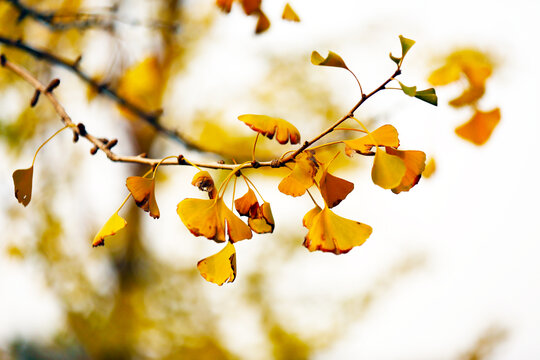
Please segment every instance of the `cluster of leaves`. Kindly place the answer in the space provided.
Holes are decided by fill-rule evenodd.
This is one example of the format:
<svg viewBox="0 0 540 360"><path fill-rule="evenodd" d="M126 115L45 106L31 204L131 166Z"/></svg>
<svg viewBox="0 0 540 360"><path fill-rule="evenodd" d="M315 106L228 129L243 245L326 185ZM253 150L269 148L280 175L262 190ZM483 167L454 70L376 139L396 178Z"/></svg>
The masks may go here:
<svg viewBox="0 0 540 360"><path fill-rule="evenodd" d="M466 122L455 129L456 134L462 138L476 145L483 145L488 141L492 133L499 122L501 117L500 109L498 107L488 111L483 111L479 109L478 103L482 98L486 90L486 82L492 74L494 66L487 55L479 51L471 49L465 49L456 51L447 56L445 63L439 68L432 72L428 80L432 85L437 86L447 85L465 79L468 85L459 96L449 101L450 105L457 108L470 107L473 111L472 117Z"/></svg>
<svg viewBox="0 0 540 360"><path fill-rule="evenodd" d="M303 244L309 251L319 251L343 254L364 243L372 233L371 226L336 215L332 209L341 203L354 188L354 183L332 174L329 170L334 159L342 152L351 158L356 154L374 157L371 175L373 183L396 194L408 191L418 183L425 168L426 155L420 150L401 150L397 129L389 123L371 131L352 114L368 98L383 89L400 74L404 57L413 44L413 40L400 36L402 54L400 58L389 55L397 66L396 73L378 88L366 96L363 91L359 81L340 56L331 51L325 59L314 50L310 61L316 65L342 68L350 72L356 79L360 88L361 100L348 114L338 121L328 130L311 141L306 141L299 149L288 151L269 165L273 167L286 166L290 171L281 181L278 186L279 191L294 198L308 193L315 206L303 216L303 225L308 229ZM258 168L261 164L256 160L255 153L258 137L262 135L283 145L301 143L301 134L295 126L284 119L259 114L245 114L237 118L257 133L253 148L253 160L235 166L218 188L210 173L205 171L182 156L169 156L162 159L144 175L127 177L126 184L129 194L119 208L109 219L94 238L92 246L104 246L105 238L114 235L128 224L118 213L131 196L136 205L155 219L161 217L155 194L156 173L161 164L168 159L174 158L182 165L190 165L198 170L191 183L208 195L208 199L188 198L178 202L177 212L180 219L193 235L200 236L226 245L217 253L199 261L197 266L204 279L219 285L234 281L237 272L235 244L242 240L251 239L254 232L258 234L272 233L275 225L270 204L265 201L253 182L241 171L246 168ZM33 162L31 168L14 171L15 196L25 207L30 201L32 188ZM335 130L351 130L362 133L360 137L312 146L314 142ZM416 87L408 87L400 83L401 91L436 106L437 100L434 89L416 91ZM237 180L241 176L247 187L247 193L235 200ZM230 209L224 202L224 195L231 182L233 190L233 204ZM323 206L319 205L309 190L313 185L317 188L323 201ZM329 161L319 153L329 147L335 150L335 156ZM359 127L353 128L337 127L350 119ZM34 160L42 146L62 130L70 126L65 126L39 147ZM239 217L247 217L247 224ZM236 209L237 215L231 209Z"/></svg>
<svg viewBox="0 0 540 360"><path fill-rule="evenodd" d="M270 25L270 21L262 9L262 0L237 0L240 4L244 12L247 16L253 16L257 17L257 21L255 31L257 35L269 29ZM299 22L300 18L287 2L282 13L282 19L295 22ZM234 0L216 0L216 4L224 13L230 13Z"/></svg>

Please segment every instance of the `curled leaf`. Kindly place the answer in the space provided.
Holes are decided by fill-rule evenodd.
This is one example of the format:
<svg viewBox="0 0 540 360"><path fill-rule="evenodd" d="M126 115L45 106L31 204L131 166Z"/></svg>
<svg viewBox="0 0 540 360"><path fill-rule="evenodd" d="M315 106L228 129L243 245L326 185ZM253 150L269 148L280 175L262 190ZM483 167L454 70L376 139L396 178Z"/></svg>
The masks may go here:
<svg viewBox="0 0 540 360"><path fill-rule="evenodd" d="M372 149L374 146L399 147L399 142L398 133L394 126L388 124L380 127L372 132L370 137L369 134L357 139L342 141L346 146L345 151L346 155L351 156L355 152L365 155L373 155Z"/></svg>
<svg viewBox="0 0 540 360"><path fill-rule="evenodd" d="M199 189L199 190L207 192L210 199L214 199L217 194L217 190L214 183L213 179L210 174L206 171L199 171L193 178L191 184Z"/></svg>
<svg viewBox="0 0 540 360"><path fill-rule="evenodd" d="M341 201L345 199L348 194L354 189L354 184L344 179L340 178L328 173L327 169L326 167L322 174L319 184L320 191L323 198L328 207L332 208L338 205Z"/></svg>
<svg viewBox="0 0 540 360"><path fill-rule="evenodd" d="M403 160L406 168L405 174L402 178L400 184L392 189L392 192L397 194L403 191L408 191L417 184L421 177L421 175L425 168L425 164L426 156L424 152L411 150L399 150L390 148L386 148L387 153L398 157Z"/></svg>
<svg viewBox="0 0 540 360"><path fill-rule="evenodd" d="M227 282L232 283L236 277L236 252L233 244L227 241L227 245L219 252L198 262L197 267L202 277L206 280L214 283L220 286Z"/></svg>
<svg viewBox="0 0 540 360"><path fill-rule="evenodd" d="M286 4L283 11L282 18L282 19L291 21L296 22L300 22L300 18L299 17L289 4L290 3L286 3Z"/></svg>
<svg viewBox="0 0 540 360"><path fill-rule="evenodd" d="M243 196L235 200L234 204L236 209L240 215L245 216L250 216L248 217L254 216L259 206L256 196L252 189L250 188L247 193Z"/></svg>
<svg viewBox="0 0 540 360"><path fill-rule="evenodd" d="M456 107L461 107L469 105L473 105L475 103L484 95L485 91L485 86L471 86L463 91L459 96L449 101L449 105Z"/></svg>
<svg viewBox="0 0 540 360"><path fill-rule="evenodd" d="M338 67L343 68L349 70L344 61L339 55L329 50L328 56L324 59L317 51L313 51L311 55L311 62L313 65Z"/></svg>
<svg viewBox="0 0 540 360"><path fill-rule="evenodd" d="M217 242L222 242L226 241L225 230L226 229L231 242L235 242L246 239L250 239L252 236L251 228L247 225L229 209L225 205L222 198L208 199L209 200L188 198L181 201L178 205L177 212L184 225L196 236L203 236Z"/></svg>
<svg viewBox="0 0 540 360"><path fill-rule="evenodd" d="M402 58L404 58L407 53L410 49L415 43L415 41L404 37L401 34L399 37L402 50Z"/></svg>
<svg viewBox="0 0 540 360"><path fill-rule="evenodd" d="M95 247L104 245L104 238L106 237L115 235L118 231L124 228L127 224L126 220L119 216L117 212L112 215L96 235L93 240L92 246Z"/></svg>
<svg viewBox="0 0 540 360"><path fill-rule="evenodd" d="M362 245L372 233L372 228L368 225L341 217L334 213L326 206L322 211L319 207L315 207L304 216L303 223L309 230L305 238L303 245L310 251L314 251L318 250L326 252L331 252L338 255L349 252L353 247Z"/></svg>
<svg viewBox="0 0 540 360"><path fill-rule="evenodd" d="M317 172L319 165L312 152L308 151L305 151L296 158L294 167L290 174L282 180L278 186L279 191L285 194L295 197L303 195L309 187L313 185L315 176Z"/></svg>
<svg viewBox="0 0 540 360"><path fill-rule="evenodd" d="M151 178L145 178L137 176L127 177L126 184L128 189L132 195L138 207L149 213L151 217L155 218L159 218L160 214L158 206L155 197L155 179Z"/></svg>
<svg viewBox="0 0 540 360"><path fill-rule="evenodd" d="M406 172L406 167L404 161L397 156L391 155L381 149L377 148L372 169L372 179L375 184L385 189L392 189L399 186Z"/></svg>
<svg viewBox="0 0 540 360"><path fill-rule="evenodd" d="M254 216L250 216L248 220L248 224L253 231L259 234L268 233L272 233L274 229L275 224L271 208L269 203L265 202L260 206L257 206Z"/></svg>
<svg viewBox="0 0 540 360"><path fill-rule="evenodd" d="M488 141L491 135L501 118L500 109L498 108L488 112L484 112L477 110L473 116L469 121L455 129L456 134L464 139L469 141L477 145L483 145Z"/></svg>
<svg viewBox="0 0 540 360"><path fill-rule="evenodd" d="M31 199L32 191L33 169L33 165L29 168L25 169L19 169L15 171L12 176L14 181L15 197L17 198L18 202L22 204L26 207L29 203Z"/></svg>
<svg viewBox="0 0 540 360"><path fill-rule="evenodd" d="M271 139L275 136L277 141L281 144L285 144L290 141L291 144L296 144L300 142L300 134L296 127L285 120L264 115L245 114L238 117L239 120L243 122L253 130Z"/></svg>
<svg viewBox="0 0 540 360"><path fill-rule="evenodd" d="M419 99L429 103L435 106L437 106L438 102L438 99L434 88L430 88L425 90L417 91L416 92L414 96Z"/></svg>
<svg viewBox="0 0 540 360"><path fill-rule="evenodd" d="M261 11L259 9L258 14L258 20L256 25L255 34L259 34L267 30L270 26L270 22L266 15Z"/></svg>
<svg viewBox="0 0 540 360"><path fill-rule="evenodd" d="M403 92L407 95L413 97L416 95L416 86L410 87L406 86L402 83L398 81Z"/></svg>

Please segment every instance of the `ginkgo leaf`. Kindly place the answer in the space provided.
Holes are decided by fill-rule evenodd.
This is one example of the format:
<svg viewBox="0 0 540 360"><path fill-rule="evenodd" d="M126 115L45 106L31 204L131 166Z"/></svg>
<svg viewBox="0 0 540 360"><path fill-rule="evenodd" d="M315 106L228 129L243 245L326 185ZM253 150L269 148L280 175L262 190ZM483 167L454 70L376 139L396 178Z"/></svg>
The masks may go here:
<svg viewBox="0 0 540 360"><path fill-rule="evenodd" d="M126 186L132 195L138 207L139 207L150 214L150 216L156 219L160 217L160 213L155 197L155 179L151 178L145 178L137 176L127 177Z"/></svg>
<svg viewBox="0 0 540 360"><path fill-rule="evenodd" d="M410 49L415 43L415 41L404 37L401 34L399 37L402 50L402 58L404 58L407 53Z"/></svg>
<svg viewBox="0 0 540 360"><path fill-rule="evenodd" d="M499 122L501 117L500 110L501 109L497 108L488 112L484 112L477 110L473 116L469 121L455 129L456 134L464 139L469 141L477 145L484 145L490 137L493 131Z"/></svg>
<svg viewBox="0 0 540 360"><path fill-rule="evenodd" d="M474 104L484 95L485 91L485 86L471 86L463 91L458 97L449 101L449 104L454 107L461 107Z"/></svg>
<svg viewBox="0 0 540 360"><path fill-rule="evenodd" d="M406 168L405 174L401 180L400 184L392 189L392 192L397 194L403 191L408 191L417 184L420 179L421 175L425 168L425 164L426 156L424 152L412 150L399 150L390 148L386 148L387 153L398 157L403 160Z"/></svg>
<svg viewBox="0 0 540 360"><path fill-rule="evenodd" d="M265 202L260 206L257 206L254 216L250 216L248 220L248 224L253 231L259 234L268 233L272 233L274 229L275 224L271 208L269 203Z"/></svg>
<svg viewBox="0 0 540 360"><path fill-rule="evenodd" d="M206 171L199 171L193 178L191 184L199 189L199 190L207 192L210 199L214 199L217 194L217 190L214 183L213 179L210 174Z"/></svg>
<svg viewBox="0 0 540 360"><path fill-rule="evenodd" d="M429 83L434 86L441 86L449 84L460 79L461 73L461 68L456 64L447 64L436 70L431 73L428 79Z"/></svg>
<svg viewBox="0 0 540 360"><path fill-rule="evenodd" d="M258 11L258 20L256 25L255 34L259 34L267 30L270 26L270 22L266 15L262 11Z"/></svg>
<svg viewBox="0 0 540 360"><path fill-rule="evenodd" d="M32 191L33 169L33 165L29 168L25 169L19 169L15 171L12 176L14 181L15 197L17 198L18 202L22 204L26 207L29 203L31 199Z"/></svg>
<svg viewBox="0 0 540 360"><path fill-rule="evenodd" d="M210 199L209 200L188 198L181 201L178 205L177 212L184 225L196 236L203 236L217 242L222 242L226 241L225 230L226 228L230 241L235 242L246 239L250 239L252 236L251 228L247 225L226 206L222 198Z"/></svg>
<svg viewBox="0 0 540 360"><path fill-rule="evenodd" d="M256 211L259 206L256 196L251 187L246 194L239 198L235 200L234 204L236 209L240 215L245 216L255 216Z"/></svg>
<svg viewBox="0 0 540 360"><path fill-rule="evenodd" d="M224 12L229 13L231 10L232 4L234 0L216 0L216 5Z"/></svg>
<svg viewBox="0 0 540 360"><path fill-rule="evenodd" d="M372 169L372 179L375 184L385 189L391 189L396 187L401 183L406 171L406 167L404 161L397 156L391 155L381 149L377 148Z"/></svg>
<svg viewBox="0 0 540 360"><path fill-rule="evenodd" d="M391 54L393 53L389 53L389 56L391 60L399 66L400 62L401 62L401 58L396 57Z"/></svg>
<svg viewBox="0 0 540 360"><path fill-rule="evenodd" d="M283 11L282 18L282 19L291 21L296 22L300 22L300 18L299 17L289 4L290 3L286 3L286 4Z"/></svg>
<svg viewBox="0 0 540 360"><path fill-rule="evenodd" d="M346 145L345 151L346 155L351 156L355 152L365 155L373 155L372 149L374 146L399 147L399 142L398 133L394 126L388 124L382 126L371 132L371 135L366 135L360 138L352 140L346 140L342 142Z"/></svg>
<svg viewBox="0 0 540 360"><path fill-rule="evenodd" d="M250 15L259 10L260 10L261 0L240 0L243 9L246 15Z"/></svg>
<svg viewBox="0 0 540 360"><path fill-rule="evenodd" d="M233 244L227 241L227 245L219 252L211 256L201 260L197 263L197 267L202 277L206 280L214 283L220 286L227 282L232 283L236 277L236 252Z"/></svg>
<svg viewBox="0 0 540 360"><path fill-rule="evenodd" d="M126 220L119 216L117 212L112 215L96 235L93 240L92 246L95 247L104 245L104 241L105 237L112 236L125 227L127 224Z"/></svg>
<svg viewBox="0 0 540 360"><path fill-rule="evenodd" d="M338 205L341 201L345 199L348 194L354 189L354 184L344 179L335 176L331 174L325 169L322 174L322 176L319 184L319 188L322 196L325 202L330 209Z"/></svg>
<svg viewBox="0 0 540 360"><path fill-rule="evenodd" d="M438 99L434 88L429 88L429 89L418 91L416 91L415 97L419 99L429 103L435 106L437 106L438 102Z"/></svg>
<svg viewBox="0 0 540 360"><path fill-rule="evenodd" d="M262 115L246 114L238 117L239 120L243 122L253 130L271 139L275 136L277 141L281 144L285 144L290 141L291 144L296 144L300 142L300 134L296 127L287 121L283 119Z"/></svg>
<svg viewBox="0 0 540 360"><path fill-rule="evenodd" d="M313 185L315 176L317 172L319 165L312 152L306 151L296 157L294 167L290 174L282 180L278 186L279 191L285 194L295 197L303 195L309 187Z"/></svg>
<svg viewBox="0 0 540 360"><path fill-rule="evenodd" d="M349 252L353 247L362 245L372 233L372 228L368 225L341 217L334 213L326 206L322 211L319 207L315 207L304 216L303 223L309 230L306 236L303 244L308 250L313 251L319 250L336 254L343 254Z"/></svg>
<svg viewBox="0 0 540 360"><path fill-rule="evenodd" d="M404 85L403 83L399 82L401 88L404 93L409 96L414 97L416 94L416 86L410 87Z"/></svg>
<svg viewBox="0 0 540 360"><path fill-rule="evenodd" d="M434 158L432 156L428 161L423 172L422 171L422 176L425 178L430 178L436 171L436 162Z"/></svg>
<svg viewBox="0 0 540 360"><path fill-rule="evenodd" d="M324 66L338 67L343 68L349 70L344 61L339 55L329 50L328 56L324 59L317 51L313 51L311 55L311 62L313 65Z"/></svg>

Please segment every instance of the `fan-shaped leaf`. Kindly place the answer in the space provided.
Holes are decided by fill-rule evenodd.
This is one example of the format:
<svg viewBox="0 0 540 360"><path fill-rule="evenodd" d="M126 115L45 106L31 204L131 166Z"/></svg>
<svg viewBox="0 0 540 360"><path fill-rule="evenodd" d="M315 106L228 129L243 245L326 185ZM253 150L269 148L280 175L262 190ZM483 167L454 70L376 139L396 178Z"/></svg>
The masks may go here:
<svg viewBox="0 0 540 360"><path fill-rule="evenodd" d="M239 120L243 122L253 130L271 139L275 136L277 141L281 144L286 144L289 140L291 144L296 144L300 142L300 133L294 126L284 119L276 118L264 115L245 114L238 117Z"/></svg>
<svg viewBox="0 0 540 360"><path fill-rule="evenodd" d="M137 176L127 177L126 184L128 189L132 195L138 207L149 213L151 217L155 218L159 218L160 214L158 206L155 197L155 180L152 178L145 178Z"/></svg>
<svg viewBox="0 0 540 360"><path fill-rule="evenodd" d="M387 124L380 127L372 132L371 131L371 136L367 135L357 139L343 141L346 146L345 151L348 156L351 156L355 152L365 155L373 155L372 148L375 146L399 147L398 131L391 125Z"/></svg>
<svg viewBox="0 0 540 360"><path fill-rule="evenodd" d="M403 191L408 191L417 184L420 179L421 175L425 168L425 163L426 157L425 153L421 151L405 150L398 150L390 148L386 148L386 151L388 154L396 156L403 160L406 168L405 174L401 180L400 184L392 189L392 193L393 192L397 194Z"/></svg>
<svg viewBox="0 0 540 360"><path fill-rule="evenodd" d="M259 234L268 233L272 233L274 229L275 224L271 208L269 203L265 202L259 207L257 203L257 208L254 216L250 216L248 220L248 224L253 231Z"/></svg>
<svg viewBox="0 0 540 360"><path fill-rule="evenodd" d="M206 280L214 283L220 286L227 282L232 283L236 277L236 252L233 244L227 241L227 245L219 252L198 262L197 267L202 277Z"/></svg>
<svg viewBox="0 0 540 360"><path fill-rule="evenodd" d="M407 53L410 49L415 43L415 41L404 37L401 34L399 37L402 50L402 58L404 58Z"/></svg>
<svg viewBox="0 0 540 360"><path fill-rule="evenodd" d="M401 183L406 171L406 167L404 161L397 156L391 155L382 150L377 148L372 169L372 179L375 184L385 189L391 189L396 187Z"/></svg>
<svg viewBox="0 0 540 360"><path fill-rule="evenodd" d="M416 86L410 87L404 85L403 83L399 82L401 88L404 93L409 96L414 97L416 94Z"/></svg>
<svg viewBox="0 0 540 360"><path fill-rule="evenodd" d="M337 54L329 50L328 56L324 59L317 51L313 51L311 57L311 62L313 65L326 66L338 67L343 68L349 70L345 63L343 59Z"/></svg>
<svg viewBox="0 0 540 360"><path fill-rule="evenodd" d="M300 22L300 18L292 8L289 3L287 3L284 8L282 16L282 19L296 22Z"/></svg>
<svg viewBox="0 0 540 360"><path fill-rule="evenodd" d="M12 176L14 181L15 197L17 198L18 202L22 204L26 207L29 203L31 199L32 191L33 169L33 165L29 168L25 169L19 169L15 171Z"/></svg>
<svg viewBox="0 0 540 360"><path fill-rule="evenodd" d="M419 99L429 103L435 106L437 106L438 103L438 99L434 88L429 88L429 89L418 91L416 91L415 97Z"/></svg>
<svg viewBox="0 0 540 360"><path fill-rule="evenodd" d="M483 145L488 141L493 131L499 122L501 117L500 110L501 109L497 108L488 112L484 112L477 110L471 119L466 123L455 129L456 134L464 139L469 141L477 145Z"/></svg>
<svg viewBox="0 0 540 360"><path fill-rule="evenodd" d="M112 215L96 235L93 240L92 246L95 247L104 245L104 241L105 237L112 236L125 227L127 224L126 220L119 216L117 212Z"/></svg>
<svg viewBox="0 0 540 360"><path fill-rule="evenodd" d="M250 217L255 216L256 211L259 206L256 196L252 189L248 189L248 192L243 196L235 200L234 204L236 209L240 215L244 216L248 216Z"/></svg>
<svg viewBox="0 0 540 360"><path fill-rule="evenodd" d="M259 34L267 30L270 26L270 22L266 15L261 11L259 9L258 14L258 20L256 25L255 34Z"/></svg>
<svg viewBox="0 0 540 360"><path fill-rule="evenodd" d="M348 194L354 189L354 184L344 179L335 176L329 173L325 167L319 185L320 191L323 198L328 207L332 208L338 205L341 201L345 199Z"/></svg>
<svg viewBox="0 0 540 360"><path fill-rule="evenodd" d="M312 152L305 151L296 158L294 167L290 174L281 181L278 188L282 193L295 197L303 195L309 187L313 185L315 176L317 172L319 165Z"/></svg>

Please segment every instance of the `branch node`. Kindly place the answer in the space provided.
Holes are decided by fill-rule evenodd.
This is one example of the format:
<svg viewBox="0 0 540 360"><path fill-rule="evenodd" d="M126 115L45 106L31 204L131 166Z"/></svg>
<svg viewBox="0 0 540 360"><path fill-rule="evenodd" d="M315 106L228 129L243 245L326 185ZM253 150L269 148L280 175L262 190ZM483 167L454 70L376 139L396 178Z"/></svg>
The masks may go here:
<svg viewBox="0 0 540 360"><path fill-rule="evenodd" d="M91 155L95 155L97 153L98 149L97 145L96 145L90 149L90 153Z"/></svg>
<svg viewBox="0 0 540 360"><path fill-rule="evenodd" d="M85 125L82 123L78 123L77 126L78 131L81 136L86 136L87 134L87 130L86 132Z"/></svg>
<svg viewBox="0 0 540 360"><path fill-rule="evenodd" d="M75 131L73 131L73 141L74 143L78 142L79 138L79 133Z"/></svg>
<svg viewBox="0 0 540 360"><path fill-rule="evenodd" d="M252 167L255 169L259 168L260 167L260 163L256 160L253 160L251 163Z"/></svg>
<svg viewBox="0 0 540 360"><path fill-rule="evenodd" d="M222 165L226 163L225 162L224 160L219 160L217 163Z"/></svg>
<svg viewBox="0 0 540 360"><path fill-rule="evenodd" d="M60 81L57 77L50 82L46 88L45 92L52 92L55 88L59 86L60 82Z"/></svg>
<svg viewBox="0 0 540 360"><path fill-rule="evenodd" d="M273 161L272 159L270 166L273 168L277 168L281 167L281 163L280 159L274 159Z"/></svg>
<svg viewBox="0 0 540 360"><path fill-rule="evenodd" d="M189 163L187 162L182 154L178 155L178 164L181 165L189 165Z"/></svg>
<svg viewBox="0 0 540 360"><path fill-rule="evenodd" d="M32 98L30 102L30 105L31 107L35 107L37 105L41 92L39 89L36 89Z"/></svg>
<svg viewBox="0 0 540 360"><path fill-rule="evenodd" d="M147 153L143 153L145 152L141 153L138 155L138 157L145 158L147 157Z"/></svg>
<svg viewBox="0 0 540 360"><path fill-rule="evenodd" d="M106 144L106 148L110 150L115 146L117 145L118 141L116 138L114 139L113 139Z"/></svg>

